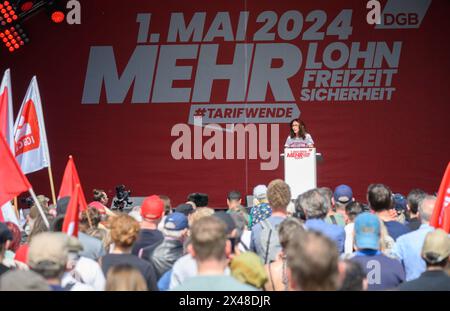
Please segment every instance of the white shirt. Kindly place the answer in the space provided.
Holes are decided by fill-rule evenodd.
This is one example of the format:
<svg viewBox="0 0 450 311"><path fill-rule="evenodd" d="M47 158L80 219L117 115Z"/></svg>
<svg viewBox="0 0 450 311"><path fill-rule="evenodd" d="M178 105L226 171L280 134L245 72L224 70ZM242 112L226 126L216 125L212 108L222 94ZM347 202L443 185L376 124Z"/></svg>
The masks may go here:
<svg viewBox="0 0 450 311"><path fill-rule="evenodd" d="M305 134L305 139L301 138L291 138L289 135L285 143L285 147L294 148L308 147L309 146L314 145L314 142L310 134L308 133Z"/></svg>
<svg viewBox="0 0 450 311"><path fill-rule="evenodd" d="M355 251L353 250L354 240L354 223L348 223L344 228L346 236L345 240L344 249L344 254L351 254Z"/></svg>
<svg viewBox="0 0 450 311"><path fill-rule="evenodd" d="M83 283L88 285L92 287L96 291L104 291L106 280L105 282L105 277L101 268L99 264L95 261L91 259L84 257L80 257L75 267L75 271L82 277Z"/></svg>

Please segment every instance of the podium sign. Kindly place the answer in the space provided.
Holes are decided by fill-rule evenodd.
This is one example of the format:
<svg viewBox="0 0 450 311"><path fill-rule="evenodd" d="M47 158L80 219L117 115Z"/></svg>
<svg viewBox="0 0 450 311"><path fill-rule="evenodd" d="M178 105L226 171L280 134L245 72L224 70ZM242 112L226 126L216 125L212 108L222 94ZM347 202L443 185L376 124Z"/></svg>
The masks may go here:
<svg viewBox="0 0 450 311"><path fill-rule="evenodd" d="M284 159L285 181L290 187L292 199L296 199L300 194L317 187L316 158L316 148L285 148Z"/></svg>

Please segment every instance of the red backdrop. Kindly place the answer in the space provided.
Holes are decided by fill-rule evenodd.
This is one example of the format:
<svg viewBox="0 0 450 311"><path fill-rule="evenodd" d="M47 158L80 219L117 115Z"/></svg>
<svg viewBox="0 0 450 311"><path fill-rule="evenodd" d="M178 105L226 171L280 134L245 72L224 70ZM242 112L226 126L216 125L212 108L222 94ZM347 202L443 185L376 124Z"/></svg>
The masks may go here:
<svg viewBox="0 0 450 311"><path fill-rule="evenodd" d="M123 183L133 191L133 195L168 194L176 205L184 200L189 192L204 192L209 194L211 206L224 207L226 192L234 188L248 195L254 186L283 176L283 165L281 161L277 169L265 171L260 169L261 160L174 160L171 155L171 146L175 139L170 132L176 123L187 123L191 102L131 104L132 87L122 104L107 104L104 86L98 105L81 104L91 47L111 46L114 50L119 76L123 71L137 45L138 24L136 20L137 13L152 13L151 32L160 34L160 46L164 45L172 12L183 12L187 21L197 12L206 12L205 33L218 12L229 12L234 30L240 11L250 11L247 43L258 44L251 37L261 25L256 23L257 16L263 11L272 10L280 16L288 10L299 10L305 18L312 10L323 10L327 15L326 27L342 9L352 9L352 32L348 39L339 40L336 36L326 36L321 40L305 41L300 37L288 42L299 48L303 54L303 62L298 73L288 80L297 106L325 161L318 166L318 184L333 188L342 182L351 185L358 199L364 199L368 183L379 182L389 185L393 191L405 194L415 186L430 192L436 192L449 158L450 108L449 102L450 34L450 2L433 0L419 27L410 29L376 29L365 21L367 12L364 1L252 1L169 1L157 2L133 0L119 3L103 0L81 2L81 25L52 24L44 11L23 22L31 40L28 45L11 55L5 48L0 48L0 70L11 69L14 106L16 115L32 75L37 75L41 93L50 151L56 185L58 190L68 154L73 154L88 198L93 187L104 188L112 195L115 185ZM393 78L392 86L396 89L390 100L370 101L301 101L300 94L306 59L306 51L311 42L318 42L320 52L332 42L342 42L349 47L353 41L365 46L370 42L386 42L390 48L395 41L402 42L398 71ZM214 83L210 103L234 104L227 100L228 83L219 81ZM236 42L227 42L216 37L211 43L219 44L221 63L231 63ZM29 175L36 192L50 194L46 170ZM177 65L194 66L191 80L174 83L174 87L194 87L196 60L178 61ZM287 123L280 123L280 149L290 129ZM273 103L277 100L269 90L263 103ZM277 35L272 43L286 43ZM179 44L202 44L191 41Z"/></svg>

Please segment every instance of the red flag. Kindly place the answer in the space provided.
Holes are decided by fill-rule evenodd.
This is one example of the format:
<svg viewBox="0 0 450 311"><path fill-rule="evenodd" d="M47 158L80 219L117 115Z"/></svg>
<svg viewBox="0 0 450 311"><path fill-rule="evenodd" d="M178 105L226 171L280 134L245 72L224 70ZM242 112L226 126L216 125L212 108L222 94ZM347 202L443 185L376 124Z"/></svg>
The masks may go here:
<svg viewBox="0 0 450 311"><path fill-rule="evenodd" d="M75 191L76 184L80 185L79 195L78 193L80 204L80 211L84 211L87 207L87 203L82 189L81 184L74 161L72 156L69 156L68 162L66 166L58 198L59 199L63 197L68 196L72 197Z"/></svg>
<svg viewBox="0 0 450 311"><path fill-rule="evenodd" d="M448 233L450 233L450 162L449 162L446 169L444 176L441 182L437 198L433 212L432 217L431 215L430 225L434 226L434 227L443 229Z"/></svg>
<svg viewBox="0 0 450 311"><path fill-rule="evenodd" d="M66 233L70 236L78 237L78 231L79 219L80 207L79 194L81 189L79 184L75 185L75 190L69 202L65 216L62 231Z"/></svg>
<svg viewBox="0 0 450 311"><path fill-rule="evenodd" d="M4 137L0 134L0 206L9 201L23 192L27 191L32 188L29 182L21 170L10 149Z"/></svg>

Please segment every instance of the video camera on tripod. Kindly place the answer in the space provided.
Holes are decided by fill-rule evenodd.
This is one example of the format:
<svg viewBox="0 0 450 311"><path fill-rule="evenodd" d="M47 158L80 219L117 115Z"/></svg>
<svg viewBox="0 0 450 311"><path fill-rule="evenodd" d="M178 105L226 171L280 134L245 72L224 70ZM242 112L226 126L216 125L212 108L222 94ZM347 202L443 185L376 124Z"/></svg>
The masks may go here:
<svg viewBox="0 0 450 311"><path fill-rule="evenodd" d="M113 204L112 209L121 211L125 208L130 206L134 203L130 200L131 191L126 189L125 185L119 185L117 186L116 187L116 193L114 201L113 199Z"/></svg>

